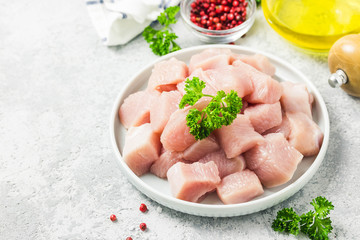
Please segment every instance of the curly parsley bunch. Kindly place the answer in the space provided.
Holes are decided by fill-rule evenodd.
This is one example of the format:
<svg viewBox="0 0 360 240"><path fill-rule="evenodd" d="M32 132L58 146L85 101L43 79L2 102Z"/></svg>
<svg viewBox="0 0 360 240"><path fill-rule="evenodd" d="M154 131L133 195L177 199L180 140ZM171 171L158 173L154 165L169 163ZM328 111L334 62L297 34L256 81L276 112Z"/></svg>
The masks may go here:
<svg viewBox="0 0 360 240"><path fill-rule="evenodd" d="M193 77L190 81L189 77L185 82L185 94L180 102L179 107L180 109L184 108L187 104L193 106L201 97L210 97L211 99L207 106L201 110L195 109L190 109L186 117L187 125L190 129L190 133L198 140L206 138L216 129L220 128L224 125L226 126L230 125L240 112L242 105L242 100L233 89L227 94L223 91L218 91L216 96L201 93L205 86L205 82L201 81L198 77Z"/></svg>
<svg viewBox="0 0 360 240"><path fill-rule="evenodd" d="M312 200L311 204L314 208L315 211L310 210L310 211L300 216L297 215L295 211L291 208L285 208L279 211L276 218L272 224L272 228L276 231L282 232L286 232L294 235L298 235L299 230L305 234L312 240L325 240L329 239L328 235L333 229L330 218L328 216L330 212L334 207L331 202L324 197L320 196Z"/></svg>

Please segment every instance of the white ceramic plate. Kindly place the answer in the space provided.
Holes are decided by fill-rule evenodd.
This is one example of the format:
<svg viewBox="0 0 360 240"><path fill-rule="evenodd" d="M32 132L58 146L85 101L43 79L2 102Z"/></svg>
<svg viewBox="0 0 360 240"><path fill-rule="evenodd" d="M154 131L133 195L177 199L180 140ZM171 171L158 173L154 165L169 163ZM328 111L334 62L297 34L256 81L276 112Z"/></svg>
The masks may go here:
<svg viewBox="0 0 360 240"><path fill-rule="evenodd" d="M110 127L111 141L120 167L123 173L136 188L149 197L161 204L168 207L185 213L202 216L223 217L235 216L248 214L266 209L290 197L304 186L316 172L320 165L325 155L328 146L329 136L329 119L327 109L323 99L318 91L312 83L300 72L286 62L272 55L262 52L244 47L227 45L205 45L184 49L167 55L148 65L134 75L124 87L116 100L112 111ZM223 205L215 194L211 194L204 199L201 203L194 203L181 200L175 198L171 195L169 185L167 181L159 178L150 173L140 177L136 176L125 163L122 158L122 152L126 130L121 124L118 117L118 109L128 95L137 91L145 88L152 69L155 63L161 61L174 57L188 63L191 56L208 48L224 48L231 49L234 53L247 54L252 54L259 53L267 56L276 68L276 74L275 79L282 81L286 80L289 81L305 83L310 91L314 96L313 113L313 119L319 126L324 134L324 139L319 153L316 157L304 158L298 167L292 179L287 183L278 187L265 190L264 194L248 202L239 204Z"/></svg>

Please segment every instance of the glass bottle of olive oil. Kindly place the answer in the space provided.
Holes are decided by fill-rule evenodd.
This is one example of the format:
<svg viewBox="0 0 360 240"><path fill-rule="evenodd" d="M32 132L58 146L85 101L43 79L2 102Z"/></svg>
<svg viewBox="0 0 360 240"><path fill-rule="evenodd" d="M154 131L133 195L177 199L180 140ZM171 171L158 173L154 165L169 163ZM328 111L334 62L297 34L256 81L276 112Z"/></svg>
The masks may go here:
<svg viewBox="0 0 360 240"><path fill-rule="evenodd" d="M262 0L262 7L265 17L272 28L282 36L296 45L302 48L317 52L327 52L336 40L345 35L360 32L360 0L272 0Z"/></svg>

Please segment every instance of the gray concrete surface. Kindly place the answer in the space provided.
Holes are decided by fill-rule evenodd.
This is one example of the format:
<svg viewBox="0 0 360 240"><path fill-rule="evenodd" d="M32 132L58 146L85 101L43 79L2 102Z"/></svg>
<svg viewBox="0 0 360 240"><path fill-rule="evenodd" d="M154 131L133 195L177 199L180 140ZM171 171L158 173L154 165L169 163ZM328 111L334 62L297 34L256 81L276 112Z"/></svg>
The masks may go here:
<svg viewBox="0 0 360 240"><path fill-rule="evenodd" d="M358 234L360 223L360 101L328 86L327 81L328 71L326 58L313 56L303 53L286 42L271 29L263 18L262 12L258 9L256 23L245 38L238 40L236 44L266 51L284 59L306 74L314 83L321 93L327 105L331 123L331 134L328 152L318 172L305 187L289 199L271 208L251 215L229 218L207 218L188 215L163 207L145 196L132 186L120 172L109 141L109 117L114 100L128 79L141 67L157 58L150 50L140 35L127 45L108 48L101 44L82 1L28 1L1 1L0 6L0 239L124 239L129 235L136 239L306 239L302 235L294 237L276 233L271 228L271 222L278 210L284 207L291 207L300 212L309 211L311 199L321 194L333 202L335 209L331 214L334 229L330 239L359 239ZM178 43L184 48L201 44L179 21L174 30L179 36ZM141 202L148 204L149 210L145 215L137 210ZM142 233L138 227L141 222L147 222L148 230ZM109 215L115 213L119 219L114 223L109 220Z"/></svg>

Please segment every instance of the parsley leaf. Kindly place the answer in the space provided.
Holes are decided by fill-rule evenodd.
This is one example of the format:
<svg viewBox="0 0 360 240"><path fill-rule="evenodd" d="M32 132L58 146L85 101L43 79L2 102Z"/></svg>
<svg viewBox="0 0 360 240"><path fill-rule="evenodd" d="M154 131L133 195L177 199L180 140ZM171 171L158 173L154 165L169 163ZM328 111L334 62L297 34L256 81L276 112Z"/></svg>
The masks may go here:
<svg viewBox="0 0 360 240"><path fill-rule="evenodd" d="M299 224L300 218L293 209L294 208L285 208L283 209L277 213L277 217L276 218L273 222L272 224L272 228L276 231L282 232L284 231L291 234L296 235L298 235L299 231Z"/></svg>
<svg viewBox="0 0 360 240"><path fill-rule="evenodd" d="M310 210L310 211L300 216L297 215L295 211L291 208L285 208L277 213L277 218L272 222L272 227L275 231L286 232L296 235L299 233L299 224L300 226L300 230L305 234L312 240L329 240L328 235L333 229L330 218L328 216L330 212L334 207L331 202L324 197L320 196L312 200L311 204L314 208L315 211Z"/></svg>
<svg viewBox="0 0 360 240"><path fill-rule="evenodd" d="M163 12L159 15L157 19L160 24L164 26L162 29L158 30L155 29L150 26L146 27L143 32L143 36L146 41L150 44L149 46L152 50L154 54L161 56L168 54L168 53L176 51L181 49L180 47L174 40L178 38L178 37L175 33L168 31L172 29L168 26L171 24L175 24L177 21L175 17L177 13L180 9L179 6L174 6L168 8Z"/></svg>
<svg viewBox="0 0 360 240"><path fill-rule="evenodd" d="M334 209L334 207L331 202L326 199L325 197L320 196L316 198L312 200L313 201L309 204L313 205L313 206L315 210L317 215L321 218L325 217L331 212L329 211Z"/></svg>
<svg viewBox="0 0 360 240"><path fill-rule="evenodd" d="M218 91L216 96L204 94L201 91L206 87L205 82L201 81L198 77L193 77L192 80L188 79L185 82L185 92L186 92L180 102L179 108L184 108L187 104L193 106L201 97L208 97L212 98L206 107L201 110L201 111L195 108L189 110L189 112L186 117L187 125L190 129L190 133L198 140L206 138L216 129L220 128L224 125L230 125L237 116L242 107L242 100L233 89L227 94L223 91Z"/></svg>
<svg viewBox="0 0 360 240"><path fill-rule="evenodd" d="M192 105L193 106L203 95L202 91L205 87L205 82L201 81L198 77L193 77L193 79L191 81L188 77L185 81L185 89L184 89L186 93L181 100L179 106L180 109L184 108L186 104Z"/></svg>
<svg viewBox="0 0 360 240"><path fill-rule="evenodd" d="M310 204L314 206L315 211L310 211L307 213L300 216L301 220L300 221L301 231L309 236L310 239L315 240L324 240L328 239L328 235L333 228L331 224L331 221L329 217L327 217L330 211L334 209L334 207L330 201L323 197L319 196L313 200Z"/></svg>
<svg viewBox="0 0 360 240"><path fill-rule="evenodd" d="M177 21L175 17L178 12L180 9L180 7L178 6L171 6L173 7L168 7L165 11L160 14L157 19L159 22L161 24L167 27L168 26L171 24L175 24Z"/></svg>

